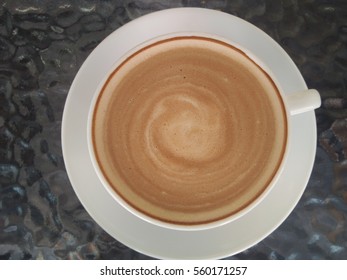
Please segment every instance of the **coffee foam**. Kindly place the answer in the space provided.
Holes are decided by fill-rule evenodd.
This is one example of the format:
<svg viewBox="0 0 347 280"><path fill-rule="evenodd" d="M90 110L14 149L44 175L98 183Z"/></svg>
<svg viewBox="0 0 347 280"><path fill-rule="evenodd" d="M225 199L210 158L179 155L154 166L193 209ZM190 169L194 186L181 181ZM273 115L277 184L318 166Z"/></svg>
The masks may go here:
<svg viewBox="0 0 347 280"><path fill-rule="evenodd" d="M215 40L198 37L180 37L175 39L165 40L145 48L126 59L111 75L99 96L94 113L92 135L96 158L106 179L117 193L132 206L152 217L165 221L178 224L199 224L221 219L246 207L262 193L275 174L280 164L284 151L287 130L284 109L277 88L265 72L240 51L224 43Z"/></svg>

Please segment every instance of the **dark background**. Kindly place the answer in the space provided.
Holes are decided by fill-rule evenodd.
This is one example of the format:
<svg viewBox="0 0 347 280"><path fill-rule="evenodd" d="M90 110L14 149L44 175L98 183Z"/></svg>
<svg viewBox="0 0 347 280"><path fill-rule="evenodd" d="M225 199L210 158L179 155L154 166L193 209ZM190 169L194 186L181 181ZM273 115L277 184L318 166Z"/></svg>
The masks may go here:
<svg viewBox="0 0 347 280"><path fill-rule="evenodd" d="M122 245L103 231L88 215L78 200L67 177L61 150L61 123L64 104L70 86L77 71L90 52L110 33L127 22L147 13L173 7L204 7L223 11L240 17L254 24L266 32L286 50L299 68L309 87L318 89L322 98L322 107L316 111L318 132L317 151L313 172L306 190L296 208L281 226L260 243L229 259L347 259L347 90L347 1L300 0L250 0L244 1L211 0L138 1L82 0L76 1L0 0L0 259L150 259Z"/></svg>

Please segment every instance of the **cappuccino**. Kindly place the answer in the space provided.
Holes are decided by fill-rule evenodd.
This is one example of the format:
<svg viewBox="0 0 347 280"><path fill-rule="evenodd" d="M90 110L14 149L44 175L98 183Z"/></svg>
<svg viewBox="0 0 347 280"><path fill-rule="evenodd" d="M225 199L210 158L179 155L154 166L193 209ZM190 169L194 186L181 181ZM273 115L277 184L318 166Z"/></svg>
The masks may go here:
<svg viewBox="0 0 347 280"><path fill-rule="evenodd" d="M158 220L179 225L191 225L204 224L228 217L244 209L259 197L266 189L279 169L285 151L287 135L287 123L284 105L278 89L268 74L243 52L227 43L218 40L196 36L186 37L182 36L157 42L143 48L130 55L113 71L103 86L96 101L92 117L92 143L97 164L104 177L115 193L131 206L146 215Z"/></svg>

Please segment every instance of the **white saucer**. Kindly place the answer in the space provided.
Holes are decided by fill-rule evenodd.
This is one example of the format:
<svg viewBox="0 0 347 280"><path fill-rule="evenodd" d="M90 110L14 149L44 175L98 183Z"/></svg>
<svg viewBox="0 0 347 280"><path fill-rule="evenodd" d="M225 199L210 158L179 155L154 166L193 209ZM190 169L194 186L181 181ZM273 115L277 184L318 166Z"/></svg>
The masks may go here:
<svg viewBox="0 0 347 280"><path fill-rule="evenodd" d="M237 220L218 228L199 231L177 231L158 227L143 221L125 210L113 200L101 184L94 170L88 153L87 142L87 117L93 94L99 82L119 57L138 44L154 37L173 32L193 31L217 34L246 47L266 63L278 74L277 78L282 85L285 93L291 93L307 88L301 75L293 62L278 44L262 31L245 21L231 15L216 11L196 8L178 8L153 13L137 19L118 29L105 39L90 55L79 70L71 87L65 106L62 125L62 137L63 153L67 171L75 192L87 211L100 226L116 239L133 249L153 257L168 259L202 259L223 258L240 252L259 242L279 226L295 207L305 188L312 170L316 149L316 123L314 111L294 116L289 151L288 161L278 182L265 199L251 211Z"/></svg>

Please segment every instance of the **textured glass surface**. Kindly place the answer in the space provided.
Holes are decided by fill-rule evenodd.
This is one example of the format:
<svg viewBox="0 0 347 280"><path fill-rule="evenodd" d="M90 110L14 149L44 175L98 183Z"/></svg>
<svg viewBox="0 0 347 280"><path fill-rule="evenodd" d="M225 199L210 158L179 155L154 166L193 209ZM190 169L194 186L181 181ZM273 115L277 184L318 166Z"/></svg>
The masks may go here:
<svg viewBox="0 0 347 280"><path fill-rule="evenodd" d="M322 107L316 111L318 131L317 153L313 172L306 190L296 208L280 227L260 243L229 259L347 259L347 54L347 2L342 0L331 1L315 0L278 0L241 1L213 0L209 1L193 0L134 1L88 0L65 1L1 0L0 5L0 259L146 259L150 258L126 247L103 231L91 218L79 202L70 184L64 165L61 147L61 124L63 109L69 88L77 71L90 52L111 32L133 19L150 12L172 7L195 6L220 10L240 17L251 22L266 32L286 50L300 69L309 87L318 89L322 98Z"/></svg>

